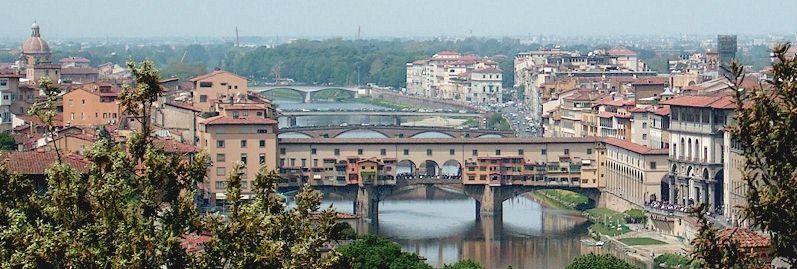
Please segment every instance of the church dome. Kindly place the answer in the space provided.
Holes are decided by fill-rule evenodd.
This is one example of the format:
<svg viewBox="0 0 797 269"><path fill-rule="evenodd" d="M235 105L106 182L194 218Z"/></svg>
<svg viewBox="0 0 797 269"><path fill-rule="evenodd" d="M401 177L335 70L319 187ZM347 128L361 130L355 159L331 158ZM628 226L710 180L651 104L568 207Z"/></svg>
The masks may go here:
<svg viewBox="0 0 797 269"><path fill-rule="evenodd" d="M32 32L31 36L24 42L22 47L23 53L29 54L44 53L50 53L50 49L48 44L40 35L39 28L38 24L34 22L32 26Z"/></svg>

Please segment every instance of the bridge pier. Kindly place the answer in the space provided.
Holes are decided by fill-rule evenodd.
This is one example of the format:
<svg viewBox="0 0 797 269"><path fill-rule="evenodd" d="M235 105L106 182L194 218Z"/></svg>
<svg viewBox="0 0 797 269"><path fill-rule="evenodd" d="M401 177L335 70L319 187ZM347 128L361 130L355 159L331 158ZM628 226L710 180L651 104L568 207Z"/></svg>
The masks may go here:
<svg viewBox="0 0 797 269"><path fill-rule="evenodd" d="M465 193L476 200L476 208L475 206L476 219L479 220L484 216L490 216L496 218L502 218L503 207L502 206L503 200L501 194L503 188L499 186L481 185L477 185L473 186L465 186Z"/></svg>
<svg viewBox="0 0 797 269"><path fill-rule="evenodd" d="M360 186L357 192L357 196L355 204L355 213L365 218L370 219L371 222L378 222L378 217L379 203L381 200L382 192L383 190L378 186Z"/></svg>
<svg viewBox="0 0 797 269"><path fill-rule="evenodd" d="M303 92L303 99L304 103L311 103L312 101L312 96L313 92Z"/></svg>
<svg viewBox="0 0 797 269"><path fill-rule="evenodd" d="M394 125L397 126L401 126L402 123L401 120L400 116L396 115L393 116L394 120Z"/></svg>
<svg viewBox="0 0 797 269"><path fill-rule="evenodd" d="M289 127L293 127L297 126L297 117L295 116L289 116L287 117L288 121L288 125Z"/></svg>

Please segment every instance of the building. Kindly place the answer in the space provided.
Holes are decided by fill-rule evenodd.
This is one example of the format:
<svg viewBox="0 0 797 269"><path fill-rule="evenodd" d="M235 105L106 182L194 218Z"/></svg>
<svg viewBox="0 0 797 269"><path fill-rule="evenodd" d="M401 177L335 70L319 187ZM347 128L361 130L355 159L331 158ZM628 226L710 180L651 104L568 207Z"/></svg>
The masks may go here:
<svg viewBox="0 0 797 269"><path fill-rule="evenodd" d="M63 122L68 125L81 126L96 126L117 123L121 117L121 113L119 103L117 99L122 89L117 85L105 82L80 85L63 95Z"/></svg>
<svg viewBox="0 0 797 269"><path fill-rule="evenodd" d="M51 62L51 53L49 45L40 35L40 28L38 24L34 23L31 28L32 29L31 36L22 44L22 56L27 80L33 84L35 84L42 78L47 78L51 81L58 82L60 78L61 65Z"/></svg>
<svg viewBox="0 0 797 269"><path fill-rule="evenodd" d="M192 106L204 112L211 110L217 100L226 97L233 97L248 94L247 79L233 73L221 70L216 70L210 73L193 78L190 80L193 84L192 101Z"/></svg>
<svg viewBox="0 0 797 269"><path fill-rule="evenodd" d="M275 119L253 113L246 115L237 111L234 105L220 112L220 115L201 120L199 124L198 136L200 147L206 151L212 162L206 180L200 187L203 192L205 201L212 205L217 204L224 204L226 188L226 178L236 164L240 164L244 168L240 171L242 178L242 194L248 197L253 193L251 184L261 167L265 167L269 169L278 169L277 140L278 127Z"/></svg>
<svg viewBox="0 0 797 269"><path fill-rule="evenodd" d="M735 107L733 97L721 94L711 96L686 96L676 97L662 103L670 106L670 164L668 186L669 184L669 202L684 205L691 205L701 203L707 203L713 208L718 210L722 208L725 184L724 176L725 148L725 128L728 116Z"/></svg>
<svg viewBox="0 0 797 269"><path fill-rule="evenodd" d="M406 71L407 93L432 98L455 100L477 104L493 104L502 102L502 72L495 61L475 55L463 55L450 51L442 51L427 59L419 60L406 64Z"/></svg>
<svg viewBox="0 0 797 269"><path fill-rule="evenodd" d="M720 77L723 77L733 75L724 69L729 68L731 62L736 58L737 46L737 35L718 35L717 40L717 45L718 51L719 70Z"/></svg>
<svg viewBox="0 0 797 269"><path fill-rule="evenodd" d="M631 142L649 147L655 149L669 148L670 144L669 125L669 120L670 110L669 106L648 106L646 107L638 107L630 110L632 115Z"/></svg>
<svg viewBox="0 0 797 269"><path fill-rule="evenodd" d="M0 70L0 94L3 98L0 98L0 132L10 131L12 127L13 109L12 104L16 99L20 97L19 93L20 79L23 77L15 71L11 70Z"/></svg>
<svg viewBox="0 0 797 269"><path fill-rule="evenodd" d="M661 201L661 182L667 177L668 149L654 149L627 141L614 138L605 138L606 154L606 183L605 194L609 194L606 201L608 208L621 212L631 209L643 209L646 204L652 201Z"/></svg>

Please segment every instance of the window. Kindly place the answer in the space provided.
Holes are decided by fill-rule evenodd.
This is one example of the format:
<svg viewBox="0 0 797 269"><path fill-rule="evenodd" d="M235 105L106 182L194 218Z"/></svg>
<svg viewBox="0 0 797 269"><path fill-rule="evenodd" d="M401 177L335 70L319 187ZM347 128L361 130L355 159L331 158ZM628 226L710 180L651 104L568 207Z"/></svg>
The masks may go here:
<svg viewBox="0 0 797 269"><path fill-rule="evenodd" d="M501 150L500 149L496 149L495 151L495 155L501 155Z"/></svg>
<svg viewBox="0 0 797 269"><path fill-rule="evenodd" d="M217 154L216 159L217 162L225 162L225 154Z"/></svg>
<svg viewBox="0 0 797 269"><path fill-rule="evenodd" d="M224 148L225 146L225 141L223 140L217 140L216 143L216 147L219 148Z"/></svg>
<svg viewBox="0 0 797 269"><path fill-rule="evenodd" d="M594 151L590 148L589 147L586 151L587 154L592 154L593 152Z"/></svg>
<svg viewBox="0 0 797 269"><path fill-rule="evenodd" d="M565 155L569 155L569 149L564 149L564 153Z"/></svg>
<svg viewBox="0 0 797 269"><path fill-rule="evenodd" d="M240 115L238 111L233 111L232 116L234 119L238 119Z"/></svg>
<svg viewBox="0 0 797 269"><path fill-rule="evenodd" d="M643 140L647 140L647 134L642 134L642 138Z"/></svg>
<svg viewBox="0 0 797 269"><path fill-rule="evenodd" d="M258 128L257 133L262 134L268 133L268 130L266 129L259 129Z"/></svg>
<svg viewBox="0 0 797 269"><path fill-rule="evenodd" d="M450 155L455 155L455 149L450 149L449 152Z"/></svg>
<svg viewBox="0 0 797 269"><path fill-rule="evenodd" d="M242 148L246 148L247 146L247 140L241 140L240 143L240 147Z"/></svg>
<svg viewBox="0 0 797 269"><path fill-rule="evenodd" d="M404 149L403 152L404 155L409 155L409 149Z"/></svg>
<svg viewBox="0 0 797 269"><path fill-rule="evenodd" d="M260 153L262 154L259 154L259 164L263 165L266 161L266 157L264 153Z"/></svg>
<svg viewBox="0 0 797 269"><path fill-rule="evenodd" d="M650 169L656 169L656 163L655 161L651 161L650 164Z"/></svg>
<svg viewBox="0 0 797 269"><path fill-rule="evenodd" d="M217 181L216 180L215 185L216 189L225 189L226 186L225 181L221 180Z"/></svg>
<svg viewBox="0 0 797 269"><path fill-rule="evenodd" d="M358 155L362 155L363 153L363 149L357 149L357 153Z"/></svg>
<svg viewBox="0 0 797 269"><path fill-rule="evenodd" d="M199 97L199 101L200 103L204 103L207 102L207 95L200 95Z"/></svg>
<svg viewBox="0 0 797 269"><path fill-rule="evenodd" d="M285 151L286 153L286 149L284 148L280 148L280 154L282 155L286 154Z"/></svg>
<svg viewBox="0 0 797 269"><path fill-rule="evenodd" d="M340 149L334 149L334 154L335 156L339 156L340 154Z"/></svg>
<svg viewBox="0 0 797 269"><path fill-rule="evenodd" d="M385 156L386 154L386 149L380 149L380 155Z"/></svg>
<svg viewBox="0 0 797 269"><path fill-rule="evenodd" d="M311 148L311 154L313 155L317 154L317 149L315 148Z"/></svg>
<svg viewBox="0 0 797 269"><path fill-rule="evenodd" d="M246 189L247 187L247 181L243 180L241 182L241 187L242 189Z"/></svg>
<svg viewBox="0 0 797 269"><path fill-rule="evenodd" d="M248 157L246 153L242 153L240 157L241 163L245 165L247 164L247 161Z"/></svg>
<svg viewBox="0 0 797 269"><path fill-rule="evenodd" d="M212 87L212 84L214 83L207 81L203 81L205 82L199 82L199 87L204 88Z"/></svg>
<svg viewBox="0 0 797 269"><path fill-rule="evenodd" d="M266 141L264 140L259 140L259 147L261 148L265 148L266 146Z"/></svg>
<svg viewBox="0 0 797 269"><path fill-rule="evenodd" d="M518 155L522 155L520 156L524 155L524 150L522 149L518 149Z"/></svg>
<svg viewBox="0 0 797 269"><path fill-rule="evenodd" d="M216 170L216 175L219 176L225 176L226 174L226 168L224 167L217 167Z"/></svg>
<svg viewBox="0 0 797 269"><path fill-rule="evenodd" d="M296 165L296 161L295 163L296 159L295 158L291 158L290 161L290 166L294 166L295 167Z"/></svg>
<svg viewBox="0 0 797 269"><path fill-rule="evenodd" d="M547 154L547 150L545 149L541 149L541 155L546 155Z"/></svg>
<svg viewBox="0 0 797 269"><path fill-rule="evenodd" d="M478 150L474 149L473 151L472 149L472 154L473 156L477 156L478 154Z"/></svg>
<svg viewBox="0 0 797 269"><path fill-rule="evenodd" d="M429 156L433 155L432 154L432 149L427 149L426 151L426 155Z"/></svg>
<svg viewBox="0 0 797 269"><path fill-rule="evenodd" d="M301 167L305 167L307 166L306 163L307 160L304 158L302 158L301 161Z"/></svg>
<svg viewBox="0 0 797 269"><path fill-rule="evenodd" d="M648 123L644 122L642 124L642 129L646 129L647 128L647 124Z"/></svg>

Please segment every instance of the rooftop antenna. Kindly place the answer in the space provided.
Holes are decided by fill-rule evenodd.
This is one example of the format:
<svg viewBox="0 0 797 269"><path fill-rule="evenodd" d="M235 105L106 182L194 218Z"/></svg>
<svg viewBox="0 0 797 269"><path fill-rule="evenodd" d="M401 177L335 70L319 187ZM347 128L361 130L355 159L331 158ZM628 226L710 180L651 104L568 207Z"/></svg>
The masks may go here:
<svg viewBox="0 0 797 269"><path fill-rule="evenodd" d="M240 47L239 36L238 28L236 25L235 29L236 39L236 45L234 46L239 47Z"/></svg>

